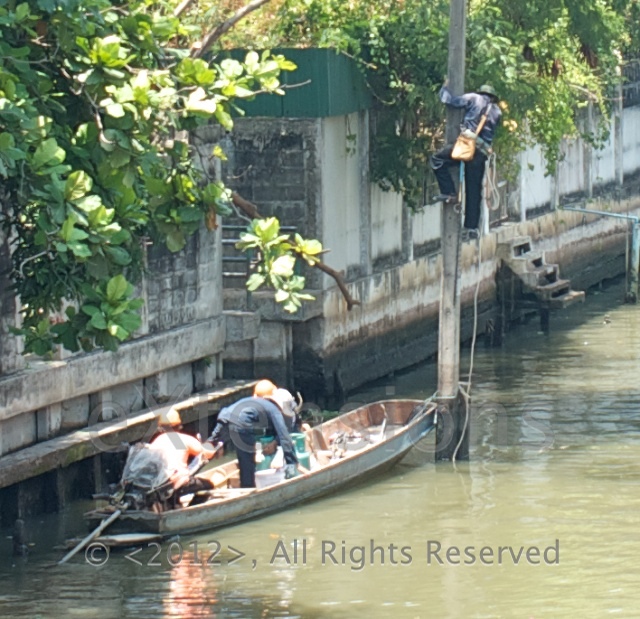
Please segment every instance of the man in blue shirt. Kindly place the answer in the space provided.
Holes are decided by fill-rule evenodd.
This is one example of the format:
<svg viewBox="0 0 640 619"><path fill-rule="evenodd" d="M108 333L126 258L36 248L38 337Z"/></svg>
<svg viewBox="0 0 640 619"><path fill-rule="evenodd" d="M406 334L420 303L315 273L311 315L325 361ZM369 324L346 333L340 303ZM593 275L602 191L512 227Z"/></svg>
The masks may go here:
<svg viewBox="0 0 640 619"><path fill-rule="evenodd" d="M244 488L255 487L255 451L256 437L265 436L273 436L282 448L286 465L285 470L287 477L294 476L296 467L303 471L299 466L294 446L288 431L279 402L267 398L255 397L243 398L231 406L223 408L218 416L216 425L209 439L214 446L224 435L224 439L230 438L236 447L240 474L240 485Z"/></svg>
<svg viewBox="0 0 640 619"><path fill-rule="evenodd" d="M452 107L465 110L460 131L469 131L475 134L481 118L486 112L487 116L484 126L476 140L476 150L473 159L465 164L465 211L464 228L477 230L480 218L480 209L482 198L482 186L486 161L490 153L494 135L502 116L497 95L493 87L487 84L480 87L477 92L468 93L457 97L453 96L445 83L440 91L440 98L443 103ZM431 157L431 165L436 176L441 194L435 200L441 200L448 204L453 204L457 202L455 185L451 175L451 168L458 168L461 162L451 159L453 144L449 144Z"/></svg>

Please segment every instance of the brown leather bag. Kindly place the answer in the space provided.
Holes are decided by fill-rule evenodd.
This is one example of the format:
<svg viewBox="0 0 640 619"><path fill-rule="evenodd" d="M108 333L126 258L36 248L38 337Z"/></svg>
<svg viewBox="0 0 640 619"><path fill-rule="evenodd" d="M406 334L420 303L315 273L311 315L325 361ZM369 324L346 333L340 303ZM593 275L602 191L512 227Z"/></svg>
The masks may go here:
<svg viewBox="0 0 640 619"><path fill-rule="evenodd" d="M461 134L457 138L451 154L451 158L457 161L462 161L467 162L472 160L475 154L476 144L476 139L475 135L472 137Z"/></svg>
<svg viewBox="0 0 640 619"><path fill-rule="evenodd" d="M467 162L472 160L475 154L476 146L476 138L481 132L487 118L488 111L491 105L490 103L480 120L475 134L462 132L457 138L452 150L451 157L454 160Z"/></svg>

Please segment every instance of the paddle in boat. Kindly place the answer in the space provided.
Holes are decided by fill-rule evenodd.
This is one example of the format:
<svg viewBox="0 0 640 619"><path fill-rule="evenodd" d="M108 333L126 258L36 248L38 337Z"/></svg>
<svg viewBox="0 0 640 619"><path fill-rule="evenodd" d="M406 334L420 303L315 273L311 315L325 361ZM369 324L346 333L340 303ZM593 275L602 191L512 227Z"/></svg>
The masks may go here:
<svg viewBox="0 0 640 619"><path fill-rule="evenodd" d="M153 451L144 444L135 444L130 450L119 491L111 496L109 504L84 514L89 526L103 535L98 540L109 546L124 545L134 539L157 539L219 528L272 513L335 491L339 488L388 469L404 457L411 448L435 427L435 404L417 400L386 400L369 404L328 421L309 430L303 435L301 448L308 454L310 472L287 480L281 470L269 468L256 471L256 488L239 488L239 468L236 460L200 472L196 476L210 480L214 489L182 497L177 501L159 474L159 467L151 464L145 452Z"/></svg>

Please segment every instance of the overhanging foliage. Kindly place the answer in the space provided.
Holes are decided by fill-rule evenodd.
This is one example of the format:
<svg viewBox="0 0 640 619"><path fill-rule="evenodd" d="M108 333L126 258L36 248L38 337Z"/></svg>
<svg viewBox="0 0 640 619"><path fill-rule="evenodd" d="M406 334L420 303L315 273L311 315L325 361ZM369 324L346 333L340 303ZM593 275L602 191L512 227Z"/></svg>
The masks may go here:
<svg viewBox="0 0 640 619"><path fill-rule="evenodd" d="M467 91L487 82L494 84L503 101L506 130L498 133L496 147L504 174L512 172L517 152L533 141L541 146L547 161L547 172L554 171L562 139L581 135L596 143L607 135L609 112L620 78L619 67L624 57L636 57L640 49L639 21L640 3L636 0L551 0L529 3L510 0L468 0L467 33ZM402 191L409 206L421 206L429 154L442 144L444 109L436 97L447 70L449 2L438 0L272 0L268 20L259 12L231 42L237 46L247 45L246 33L257 46L316 46L336 48L359 59L377 101L377 124L373 141L372 175L384 187ZM601 123L593 134L585 135L579 110L590 103L600 110Z"/></svg>
<svg viewBox="0 0 640 619"><path fill-rule="evenodd" d="M250 52L242 63L228 58L219 63L201 60L203 45L194 45L202 35L200 27L178 17L172 4L153 4L140 0L118 3L103 0L35 0L22 3L0 0L0 198L3 225L12 243L13 279L21 300L26 350L44 354L58 343L73 351L97 346L112 350L140 326L140 300L132 299L135 282L142 269L141 242L150 237L177 252L205 220L212 228L217 213L229 213L230 192L219 182L207 182L195 166L185 133L212 120L230 129L234 99L252 97L256 91L280 93L279 72L296 68L282 57Z"/></svg>

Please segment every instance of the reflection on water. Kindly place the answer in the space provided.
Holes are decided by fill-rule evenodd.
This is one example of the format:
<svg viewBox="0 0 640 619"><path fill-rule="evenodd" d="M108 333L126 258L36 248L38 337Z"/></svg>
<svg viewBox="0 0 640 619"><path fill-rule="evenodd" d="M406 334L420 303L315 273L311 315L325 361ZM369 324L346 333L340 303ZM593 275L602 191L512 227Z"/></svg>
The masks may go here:
<svg viewBox="0 0 640 619"><path fill-rule="evenodd" d="M37 547L26 561L8 558L10 542L3 539L4 556L0 557L0 605L3 617L78 617L113 618L322 617L565 618L638 617L640 598L635 567L640 549L638 534L640 506L640 387L636 378L640 353L640 307L619 305L621 286L589 297L583 307L553 316L551 337L537 334L535 321L512 332L501 350L477 348L474 369L470 463L434 465L427 462L429 445L418 446L406 461L385 476L355 489L267 518L220 531L163 544L157 556L155 547L141 548L132 562L123 553L113 554L103 567L91 567L79 556L63 567L52 566L62 553L51 548L55 540L78 529L74 513L27 523ZM354 397L371 400L387 397L393 389L399 397L427 397L435 390L435 366L425 365L362 391ZM214 540L222 546L219 565L201 564Z"/></svg>

